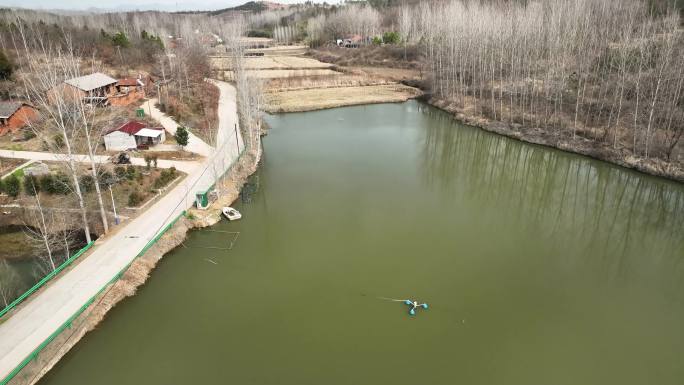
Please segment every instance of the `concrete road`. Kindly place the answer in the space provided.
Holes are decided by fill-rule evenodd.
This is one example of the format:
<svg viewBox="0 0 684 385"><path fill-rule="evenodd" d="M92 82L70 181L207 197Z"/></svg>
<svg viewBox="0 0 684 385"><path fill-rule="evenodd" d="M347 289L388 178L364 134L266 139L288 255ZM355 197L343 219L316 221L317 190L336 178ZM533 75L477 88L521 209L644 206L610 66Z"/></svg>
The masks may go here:
<svg viewBox="0 0 684 385"><path fill-rule="evenodd" d="M21 309L0 325L0 382L4 378L86 303L95 295L138 255L146 244L158 234L160 230L193 204L196 192L207 190L215 181L215 177L227 169L238 156L238 146L242 148L242 138L235 134L235 126L238 122L235 101L235 88L226 83L215 82L220 89L218 142L218 148L209 152L206 159L191 170L187 178L137 218L131 221L116 233L96 242L93 251L76 266L56 279L45 289L28 299Z"/></svg>
<svg viewBox="0 0 684 385"><path fill-rule="evenodd" d="M67 157L62 154L43 152L26 151L0 150L0 157L32 160L37 161L62 162L67 161ZM187 173L193 170L201 164L199 162L189 161L181 161L158 159L157 166L161 168L167 168L174 167L179 170ZM90 158L86 155L76 154L72 156L76 162L81 163L90 164ZM101 164L111 163L109 156L101 155L95 155L94 159L96 163ZM146 166L144 158L134 158L131 158L131 164L138 166Z"/></svg>
<svg viewBox="0 0 684 385"><path fill-rule="evenodd" d="M157 103L157 99L151 99L141 105L140 108L144 109L146 113L156 120L161 123L165 130L169 132L171 135L175 135L179 124L170 117L161 112L155 105ZM189 132L189 137L188 144L184 150L196 153L203 156L207 156L212 153L213 149L211 146L195 135L191 132Z"/></svg>

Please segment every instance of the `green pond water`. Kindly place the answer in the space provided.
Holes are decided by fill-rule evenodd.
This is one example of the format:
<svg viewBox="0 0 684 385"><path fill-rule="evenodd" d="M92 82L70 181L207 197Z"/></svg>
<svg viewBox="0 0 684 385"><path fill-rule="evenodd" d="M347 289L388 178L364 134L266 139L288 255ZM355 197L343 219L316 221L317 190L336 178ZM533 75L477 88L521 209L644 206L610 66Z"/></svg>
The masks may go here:
<svg viewBox="0 0 684 385"><path fill-rule="evenodd" d="M268 117L273 128L264 140L264 164L251 181L253 192L237 205L244 219L191 233L184 246L167 255L138 294L117 306L94 332L89 333L40 383L44 385L291 384L511 384L530 385L683 384L684 372L684 186L633 172L583 157L518 142L455 123L445 114L417 102L364 106ZM406 306L380 297L426 301L431 307L409 317ZM226 232L240 232L231 251L206 248L228 246L234 236Z"/></svg>

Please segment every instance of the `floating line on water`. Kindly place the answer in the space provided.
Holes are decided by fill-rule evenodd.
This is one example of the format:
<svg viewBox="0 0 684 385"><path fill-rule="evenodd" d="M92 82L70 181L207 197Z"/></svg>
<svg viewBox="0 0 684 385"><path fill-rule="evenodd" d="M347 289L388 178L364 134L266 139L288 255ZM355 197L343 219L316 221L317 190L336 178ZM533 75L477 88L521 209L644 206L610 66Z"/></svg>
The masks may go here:
<svg viewBox="0 0 684 385"><path fill-rule="evenodd" d="M218 263L213 260L206 258L204 260L211 263L215 265L218 265Z"/></svg>
<svg viewBox="0 0 684 385"><path fill-rule="evenodd" d="M390 301L399 302L404 302L407 300L405 299L397 299L385 297L375 297L378 299Z"/></svg>

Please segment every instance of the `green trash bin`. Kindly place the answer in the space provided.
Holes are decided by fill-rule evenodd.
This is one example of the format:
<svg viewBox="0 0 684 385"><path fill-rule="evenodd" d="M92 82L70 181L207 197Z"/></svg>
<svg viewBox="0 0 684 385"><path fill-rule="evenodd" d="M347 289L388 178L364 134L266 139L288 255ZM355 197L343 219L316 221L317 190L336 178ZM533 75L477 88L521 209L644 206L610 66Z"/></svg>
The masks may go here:
<svg viewBox="0 0 684 385"><path fill-rule="evenodd" d="M136 109L136 116L142 118L145 116L145 112L144 109L140 108L138 109Z"/></svg>
<svg viewBox="0 0 684 385"><path fill-rule="evenodd" d="M208 194L207 192L197 192L196 195L196 199L195 204L198 209L205 209L207 208L209 203Z"/></svg>

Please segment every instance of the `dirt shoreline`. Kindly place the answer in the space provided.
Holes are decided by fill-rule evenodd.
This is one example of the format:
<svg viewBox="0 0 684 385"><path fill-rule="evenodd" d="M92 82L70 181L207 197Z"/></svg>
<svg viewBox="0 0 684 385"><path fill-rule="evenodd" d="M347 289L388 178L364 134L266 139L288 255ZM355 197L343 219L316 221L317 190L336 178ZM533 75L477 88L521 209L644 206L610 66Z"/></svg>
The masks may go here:
<svg viewBox="0 0 684 385"><path fill-rule="evenodd" d="M228 172L218 188L221 196L206 210L191 209L183 216L143 255L135 259L125 273L103 290L81 314L72 320L71 325L59 334L27 365L10 381L7 385L34 385L68 353L87 332L95 329L113 307L126 298L135 295L137 288L143 285L164 255L182 244L191 229L208 227L221 221L221 207L233 203L238 197L241 189L249 177L257 170L261 151L251 149L242 154L233 168Z"/></svg>
<svg viewBox="0 0 684 385"><path fill-rule="evenodd" d="M80 315L74 319L71 326L50 342L44 350L21 371L8 385L32 385L43 377L87 332L93 330L104 318L108 311L125 298L134 295L137 289L146 282L151 272L164 255L183 243L189 230L212 226L221 220L220 210L222 206L229 205L237 199L241 188L250 176L257 170L260 152L252 149L241 156L234 168L230 170L220 187L220 197L206 211L193 209L188 211L189 215L182 217L143 255L135 260L124 274L95 299L93 303ZM429 104L452 115L458 121L491 132L528 143L541 145L593 158L651 175L665 178L684 183L684 169L655 159L643 159L626 156L624 152L600 145L580 137L574 140L558 137L533 128L524 128L519 125L510 126L506 123L490 121L484 118L468 116L452 106L446 101L432 98L423 100ZM419 92L407 91L400 97L375 97L372 101L338 100L329 101L319 96L317 103L303 103L296 107L278 106L270 108L268 112L301 112L355 105L394 102L401 102L422 96ZM320 93L321 89L313 89L305 91L316 91ZM365 88L363 87L339 87L343 88ZM404 86L408 89L418 90L412 87Z"/></svg>
<svg viewBox="0 0 684 385"><path fill-rule="evenodd" d="M625 149L615 149L610 146L598 143L579 136L574 139L553 134L537 128L524 127L519 124L510 125L504 122L492 121L485 118L468 115L461 110L455 107L448 101L435 98L425 98L423 101L451 115L459 122L527 143L545 146L567 152L585 156L630 169L646 174L667 179L678 182L684 182L684 168L675 164L652 158L648 159L633 156L632 152Z"/></svg>

